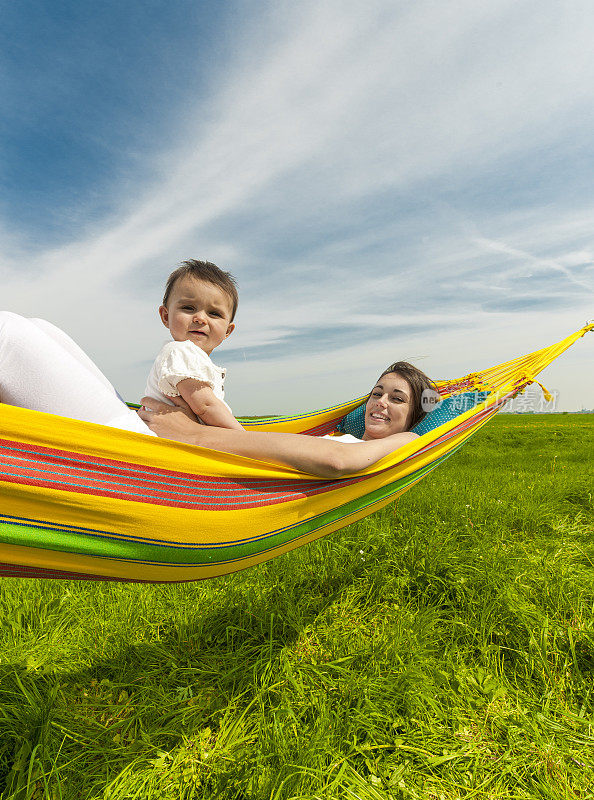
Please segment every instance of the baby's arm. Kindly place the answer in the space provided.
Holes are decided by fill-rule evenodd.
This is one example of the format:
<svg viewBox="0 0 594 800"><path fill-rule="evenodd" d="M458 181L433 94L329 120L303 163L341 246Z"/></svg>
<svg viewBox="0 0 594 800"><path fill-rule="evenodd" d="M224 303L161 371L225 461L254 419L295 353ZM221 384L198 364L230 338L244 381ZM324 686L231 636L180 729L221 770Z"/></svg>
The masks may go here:
<svg viewBox="0 0 594 800"><path fill-rule="evenodd" d="M188 404L192 410L206 425L243 431L243 428L224 403L215 396L213 390L209 384L192 378L188 378L180 381L177 385L177 389L182 397Z"/></svg>

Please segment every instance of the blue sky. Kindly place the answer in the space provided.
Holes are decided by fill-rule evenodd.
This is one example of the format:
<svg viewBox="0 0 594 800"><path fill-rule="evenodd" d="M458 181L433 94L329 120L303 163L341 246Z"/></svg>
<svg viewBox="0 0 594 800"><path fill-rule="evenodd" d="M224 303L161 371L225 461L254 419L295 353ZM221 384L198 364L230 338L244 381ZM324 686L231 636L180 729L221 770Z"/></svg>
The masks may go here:
<svg viewBox="0 0 594 800"><path fill-rule="evenodd" d="M167 335L156 314L166 276L183 258L206 258L234 272L240 284L240 308L236 331L214 358L229 369L228 397L236 413L269 413L318 408L363 394L384 365L398 358L413 360L435 377L455 377L535 349L563 337L594 316L594 204L591 177L594 171L594 6L585 0L534 3L515 0L312 2L41 2L3 3L0 37L0 283L3 307L31 316L44 316L64 328L86 349L127 399L139 398L151 361ZM542 382L559 392L559 409L594 408L594 336L588 336L545 372Z"/></svg>

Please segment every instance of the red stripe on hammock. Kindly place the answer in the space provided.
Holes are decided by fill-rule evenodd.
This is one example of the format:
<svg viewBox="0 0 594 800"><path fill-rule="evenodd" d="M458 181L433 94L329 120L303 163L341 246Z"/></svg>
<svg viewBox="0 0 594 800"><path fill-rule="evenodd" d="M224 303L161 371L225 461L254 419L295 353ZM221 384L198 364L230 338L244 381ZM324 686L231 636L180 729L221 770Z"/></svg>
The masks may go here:
<svg viewBox="0 0 594 800"><path fill-rule="evenodd" d="M128 578L129 579L101 575L80 573L39 567L17 566L9 564L0 563L0 576L5 577L25 578L56 579L64 580L65 579L85 581L107 581L129 583L161 583L165 581L152 581ZM195 579L188 579L175 582L188 582Z"/></svg>
<svg viewBox="0 0 594 800"><path fill-rule="evenodd" d="M323 423L319 425L307 430L302 433L313 436L322 436L330 433L335 430L338 423L343 417L341 416Z"/></svg>
<svg viewBox="0 0 594 800"><path fill-rule="evenodd" d="M361 477L342 479L338 481L309 481L291 482L288 486L280 480L267 491L237 484L235 489L229 487L222 491L216 484L204 483L193 486L171 484L167 487L152 488L141 482L134 483L127 492L115 481L105 486L104 476L95 477L86 475L81 471L61 467L59 476L63 481L32 474L35 468L4 463L0 482L42 487L51 489L157 505L198 510L240 510L290 502L336 490L363 480ZM203 493L206 497L194 496Z"/></svg>

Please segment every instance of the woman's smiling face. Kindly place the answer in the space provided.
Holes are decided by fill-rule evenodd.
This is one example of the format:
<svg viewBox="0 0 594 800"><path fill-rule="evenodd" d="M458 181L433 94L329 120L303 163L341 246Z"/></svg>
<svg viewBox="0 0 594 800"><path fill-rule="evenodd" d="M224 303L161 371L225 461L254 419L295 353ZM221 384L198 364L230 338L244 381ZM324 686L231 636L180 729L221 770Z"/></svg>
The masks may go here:
<svg viewBox="0 0 594 800"><path fill-rule="evenodd" d="M412 415L412 404L413 400L411 388L407 380L397 373L388 373L380 377L372 391L366 405L364 440L377 439L408 430L408 423Z"/></svg>

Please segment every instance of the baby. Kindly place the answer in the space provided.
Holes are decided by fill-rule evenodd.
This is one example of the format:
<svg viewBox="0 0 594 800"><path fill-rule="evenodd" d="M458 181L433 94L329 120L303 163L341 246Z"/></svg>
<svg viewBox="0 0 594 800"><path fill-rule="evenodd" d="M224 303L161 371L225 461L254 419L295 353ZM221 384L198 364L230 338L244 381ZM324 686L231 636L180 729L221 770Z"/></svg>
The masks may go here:
<svg viewBox="0 0 594 800"><path fill-rule="evenodd" d="M238 303L238 293L233 276L208 261L187 260L168 277L162 305L159 309L161 320L169 330L173 340L165 345L158 354L147 380L145 395L173 405L171 398L181 396L204 425L243 430L224 401L223 385L226 371L215 365L210 358L212 351L234 331L233 321Z"/></svg>

